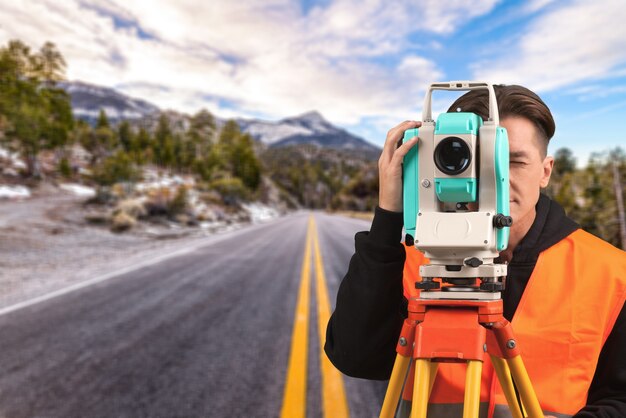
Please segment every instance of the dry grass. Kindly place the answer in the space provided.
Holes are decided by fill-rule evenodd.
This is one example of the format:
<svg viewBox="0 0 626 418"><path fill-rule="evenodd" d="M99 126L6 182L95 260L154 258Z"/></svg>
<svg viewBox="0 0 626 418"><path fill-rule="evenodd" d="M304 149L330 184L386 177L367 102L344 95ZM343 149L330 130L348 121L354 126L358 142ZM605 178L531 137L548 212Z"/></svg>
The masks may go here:
<svg viewBox="0 0 626 418"><path fill-rule="evenodd" d="M128 230L132 228L136 223L136 219L124 212L120 212L113 216L112 220L111 229L114 232L123 232Z"/></svg>

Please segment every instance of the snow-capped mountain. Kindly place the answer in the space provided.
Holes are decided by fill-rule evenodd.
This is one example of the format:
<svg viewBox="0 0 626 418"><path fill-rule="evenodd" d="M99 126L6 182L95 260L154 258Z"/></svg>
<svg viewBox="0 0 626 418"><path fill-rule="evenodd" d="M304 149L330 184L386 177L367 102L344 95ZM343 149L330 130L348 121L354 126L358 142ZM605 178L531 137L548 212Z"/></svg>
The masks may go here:
<svg viewBox="0 0 626 418"><path fill-rule="evenodd" d="M268 145L273 145L280 142L285 139L296 136L311 136L316 134L329 133L336 131L338 129L331 125L317 112L309 112L298 117L293 117L284 119L278 122L273 122L258 120L254 120L238 119L237 122L243 130L262 142Z"/></svg>
<svg viewBox="0 0 626 418"><path fill-rule="evenodd" d="M109 120L114 123L123 119L134 120L139 119L161 111L158 107L146 101L130 97L111 88L103 87L81 82L61 82L57 84L70 94L73 111L75 117L90 122L96 122L101 108L105 111Z"/></svg>
<svg viewBox="0 0 626 418"><path fill-rule="evenodd" d="M237 121L243 131L248 133L256 139L272 147L303 144L313 144L323 147L346 150L357 150L363 152L372 153L376 155L380 152L379 148L352 134L343 129L336 127L323 118L319 112L314 111L298 116L288 118L275 122L239 119Z"/></svg>
<svg viewBox="0 0 626 418"><path fill-rule="evenodd" d="M237 119L237 122L242 130L266 145L272 147L305 144L313 144L322 147L358 152L374 159L380 152L379 148L348 132L331 124L319 112L313 111L299 116L286 118L275 122L259 120ZM156 125L161 110L155 105L143 100L130 97L113 89L80 82L63 82L58 85L70 94L74 116L94 124L98 117L100 109L104 109L110 122L114 124L124 119L129 120L135 125L140 125L150 129ZM188 124L190 116L179 112L167 111L168 117L173 124L172 129L184 129ZM223 125L225 121L216 117L218 126Z"/></svg>

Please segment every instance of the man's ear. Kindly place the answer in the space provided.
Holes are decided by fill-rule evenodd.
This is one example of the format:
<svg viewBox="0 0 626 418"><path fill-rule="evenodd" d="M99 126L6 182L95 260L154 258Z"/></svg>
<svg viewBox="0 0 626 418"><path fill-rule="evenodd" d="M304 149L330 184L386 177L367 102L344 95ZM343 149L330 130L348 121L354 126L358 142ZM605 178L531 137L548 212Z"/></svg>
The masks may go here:
<svg viewBox="0 0 626 418"><path fill-rule="evenodd" d="M543 172L540 184L540 187L543 188L547 187L550 179L554 164L554 158L551 156L546 156L543 161Z"/></svg>

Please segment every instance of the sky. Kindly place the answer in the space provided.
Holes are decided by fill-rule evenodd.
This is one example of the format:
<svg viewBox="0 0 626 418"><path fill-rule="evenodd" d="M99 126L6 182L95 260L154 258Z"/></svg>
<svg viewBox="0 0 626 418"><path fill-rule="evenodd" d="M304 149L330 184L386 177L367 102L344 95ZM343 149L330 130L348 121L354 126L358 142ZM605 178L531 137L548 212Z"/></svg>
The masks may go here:
<svg viewBox="0 0 626 418"><path fill-rule="evenodd" d="M326 119L375 144L383 145L388 130L406 119L420 120L425 91L429 83L454 80L478 80L498 84L521 84L538 93L552 110L558 128L548 151L569 147L582 165L592 152L626 145L626 6L625 0L576 1L556 0L501 1L491 0L413 0L395 1L373 0L130 0L0 0L0 43L5 46L9 39L20 39L36 50L47 41L55 43L67 61L67 78L114 88L128 95L150 101L161 108L193 113L204 108L222 118L239 117L277 120L317 109ZM444 93L434 93L433 111L443 111L454 99Z"/></svg>

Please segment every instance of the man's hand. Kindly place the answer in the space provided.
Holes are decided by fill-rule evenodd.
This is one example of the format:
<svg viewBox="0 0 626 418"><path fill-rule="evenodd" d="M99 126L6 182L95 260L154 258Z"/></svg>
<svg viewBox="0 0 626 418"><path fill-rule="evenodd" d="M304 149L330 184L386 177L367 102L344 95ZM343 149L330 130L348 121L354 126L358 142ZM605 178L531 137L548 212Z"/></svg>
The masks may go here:
<svg viewBox="0 0 626 418"><path fill-rule="evenodd" d="M403 208L402 195L402 166L403 158L414 145L418 142L418 138L415 137L398 147L397 144L403 137L405 130L422 126L421 122L413 121L405 121L392 129L388 132L383 150L378 164L379 168L379 206L383 209L396 212L402 212Z"/></svg>

